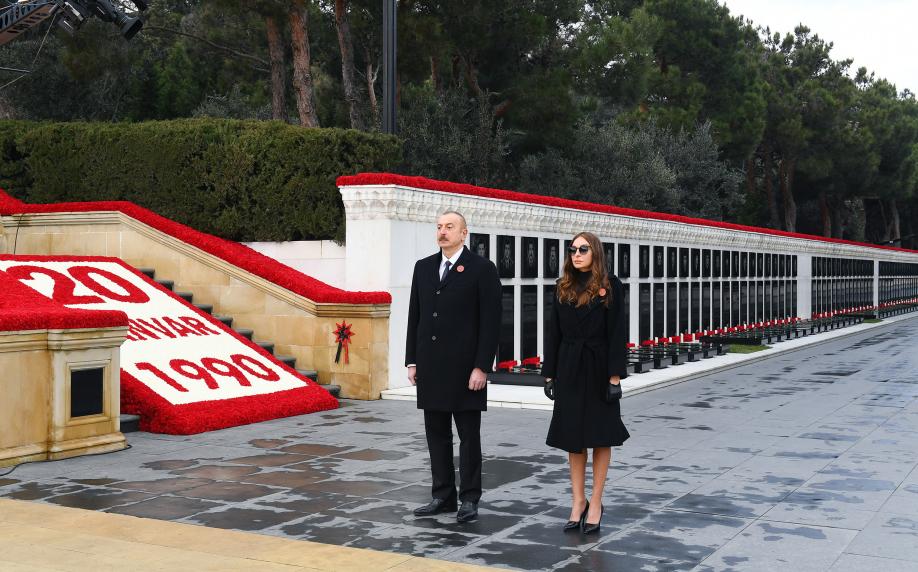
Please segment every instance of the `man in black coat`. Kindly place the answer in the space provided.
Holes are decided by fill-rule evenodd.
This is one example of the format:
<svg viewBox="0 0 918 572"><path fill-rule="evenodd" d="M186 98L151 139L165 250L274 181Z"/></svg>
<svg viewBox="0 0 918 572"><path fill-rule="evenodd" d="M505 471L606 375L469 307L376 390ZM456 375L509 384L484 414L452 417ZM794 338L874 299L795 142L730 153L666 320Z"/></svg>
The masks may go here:
<svg viewBox="0 0 918 572"><path fill-rule="evenodd" d="M407 332L406 359L409 381L417 387L417 408L423 409L432 473L432 502L413 511L417 517L458 510L453 453L452 422L454 418L460 440L460 480L458 522L475 519L481 494L481 470L480 421L487 402L487 372L491 371L497 348L501 309L501 286L496 268L493 263L464 247L468 231L464 217L457 212L447 211L437 220L437 240L441 251L416 263L412 280Z"/></svg>

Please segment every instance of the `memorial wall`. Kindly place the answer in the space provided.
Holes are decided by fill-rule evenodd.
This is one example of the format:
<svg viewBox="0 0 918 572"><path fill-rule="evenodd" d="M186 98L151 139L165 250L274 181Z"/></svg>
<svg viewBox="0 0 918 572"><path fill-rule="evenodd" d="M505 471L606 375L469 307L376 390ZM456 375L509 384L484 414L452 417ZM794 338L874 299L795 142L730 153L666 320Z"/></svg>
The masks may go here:
<svg viewBox="0 0 918 572"><path fill-rule="evenodd" d="M436 252L435 220L445 208L463 212L470 226L468 248L496 263L502 283L503 303L498 359L500 367L538 364L543 351L555 282L560 274L568 242L577 231L592 231L603 241L608 269L624 282L629 341L637 344L648 339L792 317L808 318L815 314L876 305L918 296L918 252L713 221L607 206L418 178L384 174L366 174L338 179L347 217L346 288L388 290L393 297L390 325L390 388L403 386L405 323L411 275L415 261Z"/></svg>

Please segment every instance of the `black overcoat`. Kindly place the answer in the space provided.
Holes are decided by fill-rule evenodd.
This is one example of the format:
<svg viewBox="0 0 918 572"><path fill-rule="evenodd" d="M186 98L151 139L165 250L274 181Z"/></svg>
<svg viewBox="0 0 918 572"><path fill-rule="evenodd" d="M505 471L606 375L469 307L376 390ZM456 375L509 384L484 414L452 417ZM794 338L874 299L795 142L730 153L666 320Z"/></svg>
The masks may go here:
<svg viewBox="0 0 918 572"><path fill-rule="evenodd" d="M416 364L417 405L419 409L442 411L486 410L487 388L477 391L468 390L469 377L476 366L487 373L491 371L497 350L501 310L501 285L496 268L491 261L463 248L463 252L442 284L439 275L442 256L439 252L416 263L412 280L409 309L406 346L406 365Z"/></svg>
<svg viewBox="0 0 918 572"><path fill-rule="evenodd" d="M607 307L604 297L596 297L589 304L579 307L569 303L561 303L555 295L549 329L546 335L545 358L542 373L545 377L553 378L555 396L553 414L547 440L547 445L571 452L580 452L587 448L619 446L630 436L621 419L619 400L608 404L601 398L611 376L616 375L622 378L626 376L626 343L623 304L623 287L618 278L610 275L611 291L605 294L612 297Z"/></svg>

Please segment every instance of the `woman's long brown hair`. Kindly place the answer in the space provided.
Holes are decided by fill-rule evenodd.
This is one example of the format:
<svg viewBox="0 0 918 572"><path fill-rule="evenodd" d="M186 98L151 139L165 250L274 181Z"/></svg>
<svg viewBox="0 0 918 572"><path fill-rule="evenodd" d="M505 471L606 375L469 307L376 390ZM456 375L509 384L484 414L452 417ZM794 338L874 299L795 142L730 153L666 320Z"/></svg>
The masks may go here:
<svg viewBox="0 0 918 572"><path fill-rule="evenodd" d="M556 288L558 299L563 303L573 303L578 307L587 304L594 298L598 296L600 289L606 289L605 304L608 305L611 298L610 283L606 270L605 255L601 242L597 236L589 232L580 232L572 238L571 245L578 238L582 237L586 240L592 253L591 276L584 291L578 293L576 286L575 273L581 271L574 267L570 253L565 251L565 259L562 276Z"/></svg>

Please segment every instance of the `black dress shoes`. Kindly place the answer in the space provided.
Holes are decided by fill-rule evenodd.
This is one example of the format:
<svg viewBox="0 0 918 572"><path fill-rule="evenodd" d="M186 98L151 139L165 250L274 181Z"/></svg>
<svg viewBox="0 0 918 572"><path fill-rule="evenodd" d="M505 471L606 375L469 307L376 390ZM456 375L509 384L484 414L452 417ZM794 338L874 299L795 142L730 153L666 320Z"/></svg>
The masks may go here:
<svg viewBox="0 0 918 572"><path fill-rule="evenodd" d="M431 502L414 510L414 516L430 516L445 512L457 511L457 501L454 499L445 499L433 498Z"/></svg>
<svg viewBox="0 0 918 572"><path fill-rule="evenodd" d="M478 503L469 501L463 501L457 513L457 522L462 523L467 522L477 518L478 514Z"/></svg>
<svg viewBox="0 0 918 572"><path fill-rule="evenodd" d="M582 527L588 511L589 507L589 501L586 501L585 507L578 521L567 521L563 528L564 532L575 530Z"/></svg>
<svg viewBox="0 0 918 572"><path fill-rule="evenodd" d="M600 524L601 520L604 510L604 506L601 505L601 509L600 520L595 523L587 523L584 517L582 528L583 534L588 534L597 533L600 529Z"/></svg>

